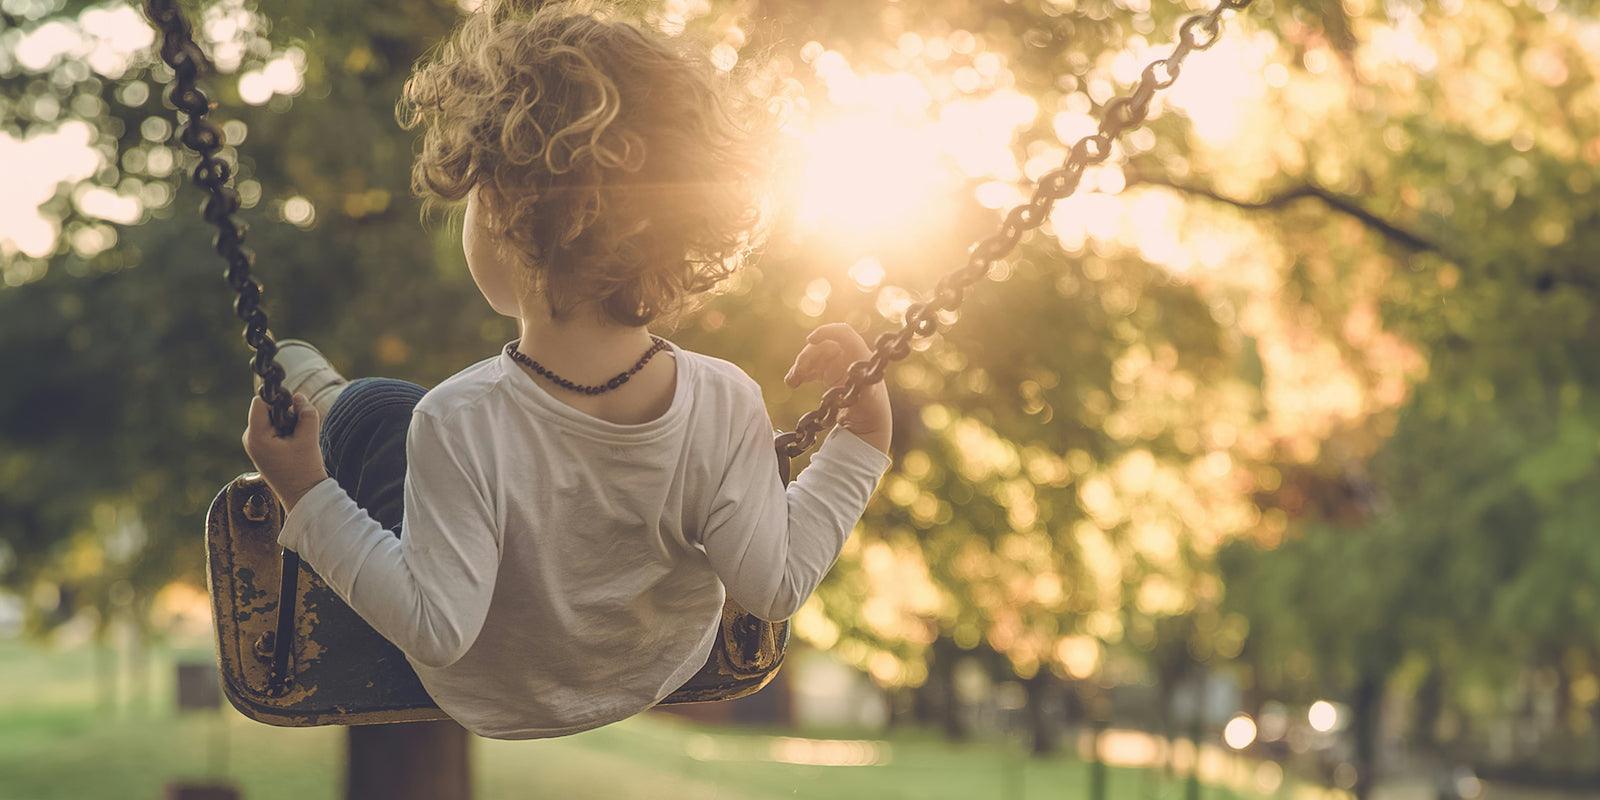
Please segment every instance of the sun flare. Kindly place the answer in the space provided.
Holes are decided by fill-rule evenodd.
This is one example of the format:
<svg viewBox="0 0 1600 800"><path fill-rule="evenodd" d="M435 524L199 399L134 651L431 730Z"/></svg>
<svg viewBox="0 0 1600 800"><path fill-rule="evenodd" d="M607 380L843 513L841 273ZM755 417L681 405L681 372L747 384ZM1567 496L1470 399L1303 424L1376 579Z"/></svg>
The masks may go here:
<svg viewBox="0 0 1600 800"><path fill-rule="evenodd" d="M881 114L855 113L821 121L804 134L800 142L804 162L793 188L797 221L804 229L837 233L866 233L909 222L917 217L917 209L939 193L951 190L950 176L939 151L923 127Z"/></svg>
<svg viewBox="0 0 1600 800"><path fill-rule="evenodd" d="M813 104L817 111L787 126L789 155L795 167L782 188L803 233L875 240L913 232L951 202L967 181L990 179L1014 182L1022 175L1013 146L1018 130L1031 123L1038 112L1036 101L1011 89L993 89L981 95L954 75L920 74L907 70L860 74L841 53L812 45L805 52L825 96Z"/></svg>

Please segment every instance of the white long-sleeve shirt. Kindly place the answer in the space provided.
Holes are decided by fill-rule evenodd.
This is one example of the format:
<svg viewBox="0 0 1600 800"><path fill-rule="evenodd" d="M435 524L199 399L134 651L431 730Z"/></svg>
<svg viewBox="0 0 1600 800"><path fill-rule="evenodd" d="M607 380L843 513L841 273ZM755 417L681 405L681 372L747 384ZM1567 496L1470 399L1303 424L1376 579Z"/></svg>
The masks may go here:
<svg viewBox="0 0 1600 800"><path fill-rule="evenodd" d="M539 738L575 733L632 716L662 700L703 666L714 643L725 595L760 617L777 620L792 615L826 575L889 462L884 454L844 429L836 429L786 491L777 474L770 423L757 384L734 365L673 346L678 381L669 411L653 421L627 426L599 420L556 400L504 353L470 367L427 393L413 415L408 436L402 536L397 539L357 506L331 478L311 489L288 515L278 541L300 554L369 624L403 651L436 703L469 730L494 738Z"/></svg>

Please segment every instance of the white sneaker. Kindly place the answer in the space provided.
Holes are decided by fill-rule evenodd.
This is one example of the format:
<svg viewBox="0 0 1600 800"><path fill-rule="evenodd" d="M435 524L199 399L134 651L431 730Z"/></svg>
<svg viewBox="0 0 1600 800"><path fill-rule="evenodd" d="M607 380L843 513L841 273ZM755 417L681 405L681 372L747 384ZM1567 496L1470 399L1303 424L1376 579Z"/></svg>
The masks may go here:
<svg viewBox="0 0 1600 800"><path fill-rule="evenodd" d="M278 342L277 363L285 370L284 388L292 394L298 393L305 394L316 409L326 418L329 410L338 396L348 384L348 380L332 367L324 355L308 342L290 339Z"/></svg>

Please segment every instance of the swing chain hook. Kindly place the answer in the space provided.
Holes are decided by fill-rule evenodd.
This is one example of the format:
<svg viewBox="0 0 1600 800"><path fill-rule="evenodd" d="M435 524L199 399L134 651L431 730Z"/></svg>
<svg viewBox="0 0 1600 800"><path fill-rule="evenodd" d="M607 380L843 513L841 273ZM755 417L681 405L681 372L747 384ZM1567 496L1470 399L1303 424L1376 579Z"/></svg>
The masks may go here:
<svg viewBox="0 0 1600 800"><path fill-rule="evenodd" d="M908 356L913 340L935 334L941 325L952 323L967 289L988 276L993 265L1009 256L1027 233L1044 224L1057 201L1073 194L1088 167L1110 159L1115 141L1122 133L1143 125L1156 92L1171 85L1178 78L1182 64L1189 54L1210 48L1220 38L1222 17L1227 10L1245 10L1253 0L1220 0L1211 10L1190 16L1179 27L1178 40L1170 54L1147 65L1131 92L1105 103L1098 131L1076 141L1062 165L1040 177L1030 200L1008 211L996 233L969 248L967 263L938 280L929 300L909 305L899 330L878 335L870 356L851 365L844 382L826 391L815 409L800 417L793 432L779 434L774 442L785 484L789 477L790 462L814 446L820 435L835 423L840 413L862 395L867 387L882 381L889 365Z"/></svg>
<svg viewBox="0 0 1600 800"><path fill-rule="evenodd" d="M242 337L254 351L250 369L261 379L259 395L268 405L271 424L281 436L293 433L297 422L291 395L282 387L285 372L274 362L278 347L270 332L268 315L262 307L263 286L251 276L255 253L243 244L249 227L234 217L242 202L229 184L234 170L230 162L219 155L227 143L222 129L207 117L213 104L198 84L201 75L211 71L212 64L194 40L190 24L181 13L176 0L146 0L145 12L161 33L160 56L175 74L168 95L169 102L186 116L178 139L199 158L191 173L192 181L208 194L201 207L204 220L216 228L212 246L226 263L225 280L236 291L235 314L245 325Z"/></svg>

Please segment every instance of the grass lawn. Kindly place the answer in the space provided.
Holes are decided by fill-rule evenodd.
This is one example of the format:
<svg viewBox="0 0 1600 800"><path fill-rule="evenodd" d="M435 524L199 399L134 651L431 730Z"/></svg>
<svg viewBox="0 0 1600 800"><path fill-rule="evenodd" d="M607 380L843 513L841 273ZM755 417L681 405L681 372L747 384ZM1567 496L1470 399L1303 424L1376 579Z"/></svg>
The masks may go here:
<svg viewBox="0 0 1600 800"><path fill-rule="evenodd" d="M1014 800L1087 797L1089 767L1073 759L1026 759L1019 748L996 743L955 746L921 733L858 734L865 744L832 746L876 763L864 766L810 766L792 763L831 743L787 739L790 734L704 726L658 715L646 715L610 727L562 739L527 742L473 741L474 777L478 798L629 798L714 800L944 798ZM247 720L229 708L219 713L181 716L172 710L172 652L153 654L148 703L126 702L115 712L97 711L93 658L88 650L52 651L0 640L0 800L94 800L98 798L159 798L167 780L206 777L213 759L226 763L220 775L238 784L247 800L335 800L341 791L342 732L335 728L277 729ZM1183 789L1147 771L1110 769L1108 800L1178 800ZM1206 800L1234 800L1235 795L1216 789L1206 791ZM192 651L183 656L203 659L205 651Z"/></svg>

